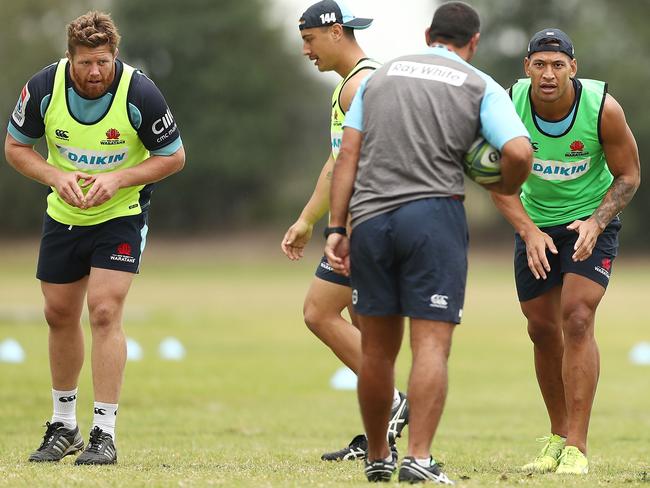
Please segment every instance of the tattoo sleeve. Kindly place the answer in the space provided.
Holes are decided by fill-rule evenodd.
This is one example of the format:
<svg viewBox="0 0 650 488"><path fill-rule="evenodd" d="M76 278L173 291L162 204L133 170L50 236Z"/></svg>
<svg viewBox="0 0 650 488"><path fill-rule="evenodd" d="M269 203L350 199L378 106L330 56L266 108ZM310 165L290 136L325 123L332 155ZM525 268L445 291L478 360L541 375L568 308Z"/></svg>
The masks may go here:
<svg viewBox="0 0 650 488"><path fill-rule="evenodd" d="M636 185L627 181L621 176L615 178L603 200L592 216L603 229L620 211L622 211L631 200L636 190Z"/></svg>

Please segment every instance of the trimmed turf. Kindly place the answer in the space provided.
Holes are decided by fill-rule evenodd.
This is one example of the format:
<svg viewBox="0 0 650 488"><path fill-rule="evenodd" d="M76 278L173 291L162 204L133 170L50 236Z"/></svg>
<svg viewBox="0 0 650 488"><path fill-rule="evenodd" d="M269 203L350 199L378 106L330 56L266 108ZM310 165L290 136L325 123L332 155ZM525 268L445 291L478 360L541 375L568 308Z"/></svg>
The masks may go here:
<svg viewBox="0 0 650 488"><path fill-rule="evenodd" d="M125 317L126 334L140 343L145 355L140 362L128 362L117 430L118 465L106 468L73 466L71 457L56 465L33 465L25 459L39 443L51 408L46 336L39 286L33 275L36 248L33 242L0 246L0 252L12 259L0 269L0 339L17 338L28 355L24 364L0 363L0 486L366 486L361 462L325 463L319 460L321 452L340 448L361 431L355 393L330 390L329 379L340 365L334 356L307 331L301 320L302 300L318 260L317 249L300 263L290 263L279 255L279 246L170 243L156 245L154 240L145 254L142 276L137 277L128 300ZM450 364L450 390L446 409L433 449L434 456L445 464L445 471L462 486L650 486L650 388L650 368L630 364L627 355L634 343L650 340L647 324L648 262L621 259L616 263L612 283L597 316L597 334L601 351L602 372L590 429L590 475L582 479L522 475L515 470L539 450L534 438L547 434L548 424L534 377L531 348L515 297L509 255L472 254L464 321L455 335ZM85 438L91 426L92 393L88 360L80 380L78 418ZM184 361L163 361L157 354L158 343L168 335L180 339L188 353ZM410 355L406 347L400 355L398 377L404 388ZM406 442L401 439L397 445L403 452Z"/></svg>

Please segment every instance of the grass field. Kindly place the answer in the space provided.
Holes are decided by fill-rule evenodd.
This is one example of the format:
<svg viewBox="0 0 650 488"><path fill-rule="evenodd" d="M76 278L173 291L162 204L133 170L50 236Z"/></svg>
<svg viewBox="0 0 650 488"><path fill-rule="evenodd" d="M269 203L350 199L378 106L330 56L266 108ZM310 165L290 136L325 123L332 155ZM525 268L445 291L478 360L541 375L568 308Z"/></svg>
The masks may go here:
<svg viewBox="0 0 650 488"><path fill-rule="evenodd" d="M12 336L22 344L28 356L23 364L0 363L0 486L321 486L367 486L360 463L324 463L318 459L323 451L341 447L361 430L355 392L331 390L328 380L341 364L305 329L301 319L302 300L318 258L317 249L301 263L290 263L281 256L277 242L218 243L156 242L155 237L145 254L142 275L136 279L127 304L125 329L144 349L144 360L128 363L117 431L119 465L106 468L73 466L71 457L56 465L35 465L25 462L29 452L39 445L51 406L46 340L47 331L42 319L40 289L32 274L38 245L31 242L0 245L0 341ZM472 253L464 322L456 332L450 365L450 390L445 413L432 451L435 457L446 464L446 472L462 486L650 486L650 367L633 366L626 357L633 343L650 340L648 309L650 262L620 259L615 266L613 282L599 311L597 330L603 367L590 432L591 474L580 480L519 474L515 469L539 450L534 438L547 434L548 424L534 377L531 349L515 298L508 252L502 255ZM89 365L85 365L80 381L78 418L85 437L90 426L92 403ZM158 343L167 336L177 337L188 350L184 362L162 361L157 354ZM404 387L410 358L406 347L399 358L399 386ZM402 438L397 445L402 453L407 443Z"/></svg>

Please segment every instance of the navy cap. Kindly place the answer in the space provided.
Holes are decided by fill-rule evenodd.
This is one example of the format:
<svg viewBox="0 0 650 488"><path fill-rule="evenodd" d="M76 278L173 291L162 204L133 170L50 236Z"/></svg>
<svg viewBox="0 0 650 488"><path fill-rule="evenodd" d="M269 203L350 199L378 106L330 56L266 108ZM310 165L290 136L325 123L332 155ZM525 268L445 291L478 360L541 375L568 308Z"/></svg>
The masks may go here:
<svg viewBox="0 0 650 488"><path fill-rule="evenodd" d="M555 28L549 28L540 31L533 35L528 45L528 57L535 52L561 52L573 59L575 58L575 54L573 44L571 40L567 34L560 30Z"/></svg>
<svg viewBox="0 0 650 488"><path fill-rule="evenodd" d="M335 24L340 24L344 27L356 29L364 29L370 26L373 20L369 18L359 18L354 16L347 6L339 0L322 0L310 6L302 15L300 19L299 30L328 26Z"/></svg>

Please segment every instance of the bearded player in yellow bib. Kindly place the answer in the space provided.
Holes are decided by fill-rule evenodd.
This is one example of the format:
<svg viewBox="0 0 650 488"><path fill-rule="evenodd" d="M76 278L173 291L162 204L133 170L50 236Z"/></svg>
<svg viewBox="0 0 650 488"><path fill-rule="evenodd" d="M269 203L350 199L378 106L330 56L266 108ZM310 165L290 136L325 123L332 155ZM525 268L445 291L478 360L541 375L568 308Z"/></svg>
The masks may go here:
<svg viewBox="0 0 650 488"><path fill-rule="evenodd" d="M576 78L577 66L572 42L565 33L557 29L546 29L535 34L530 42L524 66L527 79L519 80L511 89L512 102L530 134L534 152L532 173L522 187L520 196L492 195L496 205L515 229L515 277L521 309L528 321L528 333L534 345L534 358L537 378L550 420L550 435L542 439L544 445L539 455L521 469L531 472L554 472L560 474L586 474L589 469L587 457L587 432L599 374L599 353L594 334L595 312L605 292L618 248L619 214L631 200L640 182L640 166L637 145L620 106L608 93L605 82Z"/></svg>
<svg viewBox="0 0 650 488"><path fill-rule="evenodd" d="M112 464L116 462L115 425L126 357L126 344L122 324L123 306L134 275L139 270L140 258L146 242L147 220L152 184L180 170L184 166L185 155L177 127L162 94L145 75L117 59L119 35L109 15L91 11L68 24L68 47L66 58L45 68L31 78L22 91L17 105L10 118L5 144L6 159L18 172L52 188L47 200L37 272L45 302L44 310L49 329L49 351L52 385L53 413L40 446L28 459L35 462L56 461L82 450L84 445L76 420L77 384L84 357L84 340L80 321L84 302L87 301L92 335L92 373L94 393L94 416L89 442L75 464ZM44 134L48 148L47 161L32 148Z"/></svg>
<svg viewBox="0 0 650 488"><path fill-rule="evenodd" d="M313 227L327 212L329 207L329 191L334 163L340 149L345 115L361 81L381 65L366 56L356 40L353 30L368 28L373 19L355 17L342 1L324 0L311 5L301 16L299 27L303 41L303 54L313 61L320 72L334 71L342 77L332 96L331 129L331 153L322 169L313 193L296 222L288 229L281 243L282 250L291 261L303 258L304 248L311 238ZM336 356L354 372L358 372L361 360L361 340L359 330L340 314L347 308L354 324L354 313L352 309L352 294L349 278L334 272L324 256L320 262L304 301L303 311L305 323L312 332L333 351ZM405 395L395 390L392 413L389 426L389 440L393 443L408 421L408 406ZM354 437L349 445L340 450L323 454L322 460L349 460L362 459L365 455L367 444L366 436L361 434Z"/></svg>

